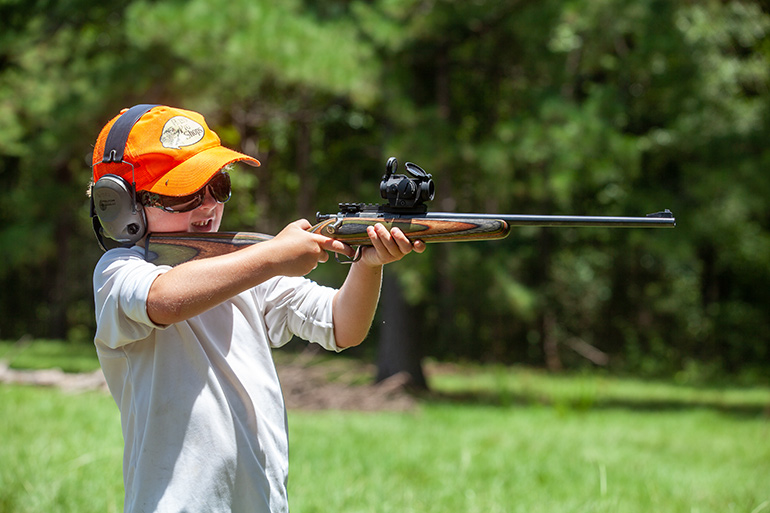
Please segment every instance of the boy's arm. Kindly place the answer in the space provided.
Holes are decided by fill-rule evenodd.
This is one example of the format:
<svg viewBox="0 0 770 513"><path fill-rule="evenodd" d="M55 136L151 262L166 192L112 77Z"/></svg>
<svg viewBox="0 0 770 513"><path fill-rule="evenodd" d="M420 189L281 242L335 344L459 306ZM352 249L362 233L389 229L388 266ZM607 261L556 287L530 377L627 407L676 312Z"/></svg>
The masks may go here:
<svg viewBox="0 0 770 513"><path fill-rule="evenodd" d="M352 256L352 248L344 243L305 231L312 225L304 219L290 224L271 240L225 255L184 263L157 277L150 288L147 303L147 312L152 321L160 325L168 325L193 317L242 292L276 276L303 276L316 267L318 263L328 260L328 250Z"/></svg>
<svg viewBox="0 0 770 513"><path fill-rule="evenodd" d="M412 244L401 230L396 227L389 232L383 225L368 228L368 234L374 246L363 248L362 259L353 264L345 281L334 297L333 316L335 338L338 347L343 348L358 345L364 340L371 326L379 299L382 277L382 265L399 260L413 250L421 254L425 249L425 245L421 240Z"/></svg>

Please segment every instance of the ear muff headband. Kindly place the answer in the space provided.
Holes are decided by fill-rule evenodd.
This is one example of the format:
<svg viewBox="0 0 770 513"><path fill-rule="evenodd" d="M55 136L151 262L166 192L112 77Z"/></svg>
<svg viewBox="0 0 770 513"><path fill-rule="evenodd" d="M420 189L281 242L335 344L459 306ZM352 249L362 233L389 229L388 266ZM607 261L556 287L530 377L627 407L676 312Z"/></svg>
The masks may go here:
<svg viewBox="0 0 770 513"><path fill-rule="evenodd" d="M132 107L119 117L111 128L106 139L102 163L108 163L112 162L117 163L125 162L123 160L126 145L131 129L146 112L159 105L149 104L141 104Z"/></svg>
<svg viewBox="0 0 770 513"><path fill-rule="evenodd" d="M102 234L127 246L133 245L141 239L146 232L146 221L143 207L137 205L133 164L123 160L128 137L133 127L144 114L157 105L149 104L141 104L130 108L116 120L106 138L102 163L125 163L132 167L132 184L117 175L108 174L101 177L91 188L91 215L95 234L102 250L107 251Z"/></svg>

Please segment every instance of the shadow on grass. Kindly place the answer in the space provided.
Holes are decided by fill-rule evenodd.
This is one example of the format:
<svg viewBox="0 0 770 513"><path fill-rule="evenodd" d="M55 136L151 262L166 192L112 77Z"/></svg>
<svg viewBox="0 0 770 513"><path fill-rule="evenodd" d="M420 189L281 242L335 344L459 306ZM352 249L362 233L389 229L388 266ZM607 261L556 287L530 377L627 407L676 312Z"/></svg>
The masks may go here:
<svg viewBox="0 0 770 513"><path fill-rule="evenodd" d="M731 415L754 418L759 417L770 418L770 402L733 400L727 401L716 398L658 398L610 397L551 397L544 394L528 393L477 391L429 391L419 395L422 400L437 404L461 404L465 406L496 407L504 408L541 406L580 412L617 409L644 412L666 412L688 410L709 410Z"/></svg>

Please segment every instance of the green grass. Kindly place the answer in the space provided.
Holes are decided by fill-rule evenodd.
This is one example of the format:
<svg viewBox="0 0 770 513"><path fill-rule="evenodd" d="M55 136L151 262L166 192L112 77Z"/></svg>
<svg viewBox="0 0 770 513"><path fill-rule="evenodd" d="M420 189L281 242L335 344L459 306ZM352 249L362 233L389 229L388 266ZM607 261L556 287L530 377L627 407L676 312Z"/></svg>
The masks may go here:
<svg viewBox="0 0 770 513"><path fill-rule="evenodd" d="M291 444L290 501L294 513L330 512L681 512L770 512L770 388L708 387L615 378L590 374L553 376L526 368L432 365L428 367L430 381L436 391L411 412L289 412ZM118 411L109 395L97 393L70 394L50 389L1 385L0 400L0 512L119 512L122 504L121 454L122 444Z"/></svg>
<svg viewBox="0 0 770 513"><path fill-rule="evenodd" d="M122 511L122 438L118 411L111 397L102 393L67 394L51 389L18 386L2 385L0 389L0 499L0 512L6 513L59 512L100 513Z"/></svg>
<svg viewBox="0 0 770 513"><path fill-rule="evenodd" d="M555 375L535 369L489 365L485 366L465 365L461 366L428 364L431 386L440 392L436 398L502 406L544 404L559 408L581 409L610 408L621 408L637 410L676 410L700 407L749 415L770 414L770 387L757 385L751 386L689 384L685 381L646 380L626 377L622 378L596 373L567 373Z"/></svg>
<svg viewBox="0 0 770 513"><path fill-rule="evenodd" d="M427 405L415 414L295 413L290 417L293 443L290 495L297 512L342 511L369 512L683 512L770 511L770 445L766 419L746 419L707 410L698 410L638 413L621 410L577 412L541 407L510 407Z"/></svg>
<svg viewBox="0 0 770 513"><path fill-rule="evenodd" d="M71 343L60 341L37 340L17 342L0 341L0 359L6 361L12 369L39 369L58 368L66 372L91 372L99 368L99 363L96 356L96 351L93 344L80 343Z"/></svg>

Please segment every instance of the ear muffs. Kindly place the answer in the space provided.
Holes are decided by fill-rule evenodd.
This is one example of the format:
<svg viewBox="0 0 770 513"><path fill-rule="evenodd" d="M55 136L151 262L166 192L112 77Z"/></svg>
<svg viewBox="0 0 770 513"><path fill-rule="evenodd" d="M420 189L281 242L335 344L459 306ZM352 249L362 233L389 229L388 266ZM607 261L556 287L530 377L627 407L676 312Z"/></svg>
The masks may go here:
<svg viewBox="0 0 770 513"><path fill-rule="evenodd" d="M147 223L143 206L137 203L133 186L119 176L109 174L100 178L91 188L91 215L96 236L101 248L106 251L102 234L126 246L132 246L146 234Z"/></svg>
<svg viewBox="0 0 770 513"><path fill-rule="evenodd" d="M144 207L137 203L135 181L133 177L133 164L124 160L125 146L132 128L143 115L157 105L141 104L128 109L116 120L107 136L103 156L102 163L121 163L132 166L132 183L117 175L109 174L102 176L91 186L91 215L94 231L101 248L106 251L103 234L125 246L132 246L146 234L147 228Z"/></svg>

